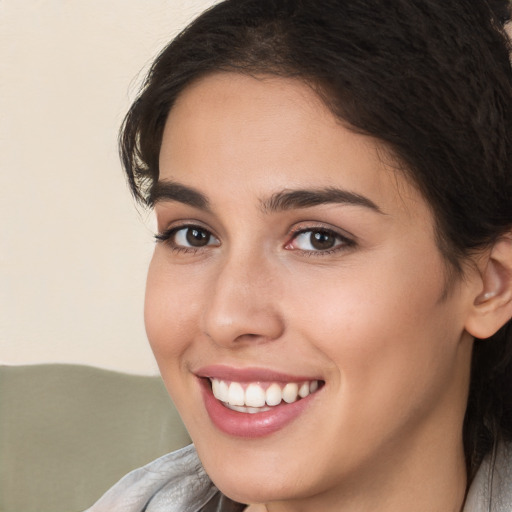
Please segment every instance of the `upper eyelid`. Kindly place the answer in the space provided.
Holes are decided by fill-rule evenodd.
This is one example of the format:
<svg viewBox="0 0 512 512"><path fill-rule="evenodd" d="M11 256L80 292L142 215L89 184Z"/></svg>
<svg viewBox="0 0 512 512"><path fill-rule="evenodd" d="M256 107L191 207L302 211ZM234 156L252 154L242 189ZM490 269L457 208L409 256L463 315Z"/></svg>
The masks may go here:
<svg viewBox="0 0 512 512"><path fill-rule="evenodd" d="M343 229L321 221L301 221L292 226L288 231L286 245L301 234L313 231L326 231L352 244L356 244L358 237ZM196 227L209 233L211 236L220 241L220 238L213 229L204 225L204 223L196 219L190 219L170 222L164 229L158 229L158 231L154 236L157 241L163 241L168 239L174 234L182 229L192 228Z"/></svg>
<svg viewBox="0 0 512 512"><path fill-rule="evenodd" d="M189 220L182 220L165 223L165 227L162 228L158 228L158 234L162 234L169 233L173 231L179 231L180 229L193 228L195 227L208 232L217 238L218 238L214 230L207 226L202 222L196 219L191 219Z"/></svg>
<svg viewBox="0 0 512 512"><path fill-rule="evenodd" d="M175 226L171 226L162 230L158 230L158 232L154 234L154 238L157 243L161 242L174 244L170 241L176 234L176 233L184 229L197 228L203 231L208 232L211 237L218 241L219 241L219 237L209 229L202 226L196 223L192 223L188 224L180 224Z"/></svg>
<svg viewBox="0 0 512 512"><path fill-rule="evenodd" d="M303 234L313 232L311 233L320 232L324 232L328 233L345 240L351 240L351 238L337 231L331 229L323 228L305 228L292 233L292 238L294 239Z"/></svg>
<svg viewBox="0 0 512 512"><path fill-rule="evenodd" d="M208 247L215 246L217 247L221 245L219 238L208 229L196 224L181 224L176 226L172 226L153 235L156 243L169 246L174 250L181 252L191 252L195 253L205 249ZM209 243L203 246L196 246L198 247L183 245L176 243L175 236L179 231L189 229L194 227L209 233L210 239L214 240L213 244Z"/></svg>
<svg viewBox="0 0 512 512"><path fill-rule="evenodd" d="M184 217L181 219L176 218L175 220L165 221L165 217L169 218L168 214L172 212L166 212L165 207L159 215L158 208L159 210L158 204L153 208L156 215L157 225L163 224L161 225L171 226L158 231L163 232L173 228L173 224L180 225L183 223L183 227L190 226L190 225L200 227L210 232L216 236L216 230L210 227L210 222L205 222L199 218L192 216L190 218ZM313 229L323 229L334 232L342 236L355 239L356 237L346 230L323 220L308 219L307 217L302 220L293 223L292 227L288 229L288 232L295 232L301 229L306 229L310 227ZM305 225L305 227L295 227L298 225ZM306 212L301 211L301 215Z"/></svg>
<svg viewBox="0 0 512 512"><path fill-rule="evenodd" d="M298 226L292 230L292 232L288 239L288 241L285 245L285 248L289 248L290 245L295 243L298 238L305 233L324 232L329 233L339 240L339 243L330 248L322 249L309 249L293 248L293 250L305 255L319 256L336 253L357 247L359 244L356 237L339 228L327 227L324 225L317 225L313 226Z"/></svg>
<svg viewBox="0 0 512 512"><path fill-rule="evenodd" d="M321 222L315 222L308 225L307 221L304 223L298 223L299 225L293 227L290 231L290 235L296 236L302 233L312 231L324 231L332 233L342 238L355 242L358 238L356 236L345 230L331 225L327 225Z"/></svg>

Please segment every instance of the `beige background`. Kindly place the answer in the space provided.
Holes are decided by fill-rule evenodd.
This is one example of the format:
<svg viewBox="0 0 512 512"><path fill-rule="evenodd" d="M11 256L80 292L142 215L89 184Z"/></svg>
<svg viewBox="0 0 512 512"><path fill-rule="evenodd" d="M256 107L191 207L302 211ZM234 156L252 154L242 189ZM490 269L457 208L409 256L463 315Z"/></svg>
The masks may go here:
<svg viewBox="0 0 512 512"><path fill-rule="evenodd" d="M165 43L198 13L215 2L208 0L0 0L0 364L29 364L51 362L77 363L142 374L155 374L157 370L146 341L142 316L145 274L153 244L150 218L136 211L124 181L117 155L116 141L118 127L148 64Z"/></svg>

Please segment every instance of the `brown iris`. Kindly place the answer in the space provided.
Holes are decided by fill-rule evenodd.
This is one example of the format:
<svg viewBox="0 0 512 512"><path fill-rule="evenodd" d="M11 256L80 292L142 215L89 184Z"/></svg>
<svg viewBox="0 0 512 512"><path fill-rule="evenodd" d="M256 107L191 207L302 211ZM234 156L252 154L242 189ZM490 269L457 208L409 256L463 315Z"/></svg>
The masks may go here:
<svg viewBox="0 0 512 512"><path fill-rule="evenodd" d="M205 246L209 243L210 239L210 234L206 231L195 228L188 228L186 234L186 239L189 244L194 247L201 247Z"/></svg>
<svg viewBox="0 0 512 512"><path fill-rule="evenodd" d="M310 236L310 240L311 246L318 250L325 250L333 248L336 242L336 237L334 234L327 231L313 231Z"/></svg>

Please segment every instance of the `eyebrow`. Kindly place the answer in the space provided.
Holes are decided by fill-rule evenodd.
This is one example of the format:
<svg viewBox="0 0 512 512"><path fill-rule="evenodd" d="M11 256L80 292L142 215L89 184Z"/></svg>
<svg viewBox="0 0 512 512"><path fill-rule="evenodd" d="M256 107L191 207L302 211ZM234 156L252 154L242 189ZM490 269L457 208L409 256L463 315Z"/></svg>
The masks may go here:
<svg viewBox="0 0 512 512"><path fill-rule="evenodd" d="M153 206L157 203L163 201L176 201L201 210L210 211L209 201L205 195L195 189L172 181L162 180L155 183L151 188L149 196L149 205Z"/></svg>
<svg viewBox="0 0 512 512"><path fill-rule="evenodd" d="M327 204L342 204L359 206L367 208L379 213L383 214L380 208L372 201L368 198L362 195L335 187L328 187L316 189L286 190L273 195L267 200L261 203L263 210L267 213L286 210L307 208Z"/></svg>
<svg viewBox="0 0 512 512"><path fill-rule="evenodd" d="M383 214L382 210L370 199L362 195L335 187L324 187L326 188L310 189L286 190L275 193L265 200L260 201L262 212L271 213L295 209L303 209L326 204L341 204L365 207L378 213ZM149 203L152 207L156 203L164 201L176 201L204 211L211 211L208 198L196 189L173 181L162 180L155 183L150 190Z"/></svg>

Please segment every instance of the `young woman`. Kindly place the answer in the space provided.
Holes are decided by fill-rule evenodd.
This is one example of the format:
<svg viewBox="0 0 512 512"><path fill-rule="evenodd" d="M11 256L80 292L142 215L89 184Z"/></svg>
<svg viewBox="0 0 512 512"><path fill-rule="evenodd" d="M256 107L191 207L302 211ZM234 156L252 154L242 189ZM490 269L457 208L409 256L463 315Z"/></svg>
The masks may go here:
<svg viewBox="0 0 512 512"><path fill-rule="evenodd" d="M157 242L148 277L145 316L148 336L164 380L195 444L134 471L107 493L91 510L154 511L336 511L471 512L512 510L512 467L508 442L512 436L512 77L505 25L508 3L467 0L395 0L391 2L364 0L226 0L203 14L167 47L156 60L141 93L128 114L121 135L122 158L135 197L155 210L158 224Z"/></svg>

